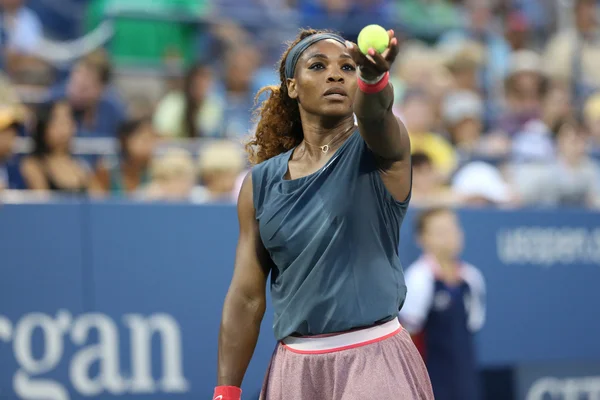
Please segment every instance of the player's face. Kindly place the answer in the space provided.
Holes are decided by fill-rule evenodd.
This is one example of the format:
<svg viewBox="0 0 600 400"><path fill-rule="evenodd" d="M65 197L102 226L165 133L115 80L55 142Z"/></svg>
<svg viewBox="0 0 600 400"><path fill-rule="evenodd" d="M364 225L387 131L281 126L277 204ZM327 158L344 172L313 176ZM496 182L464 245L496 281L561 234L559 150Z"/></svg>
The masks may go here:
<svg viewBox="0 0 600 400"><path fill-rule="evenodd" d="M341 117L353 114L352 105L357 86L356 77L356 65L344 45L336 41L330 40L324 40L314 44L303 53L296 66L295 78L288 81L288 91L291 97L298 100L299 107L310 114L331 117Z"/></svg>
<svg viewBox="0 0 600 400"><path fill-rule="evenodd" d="M425 251L435 254L442 255L449 258L456 258L461 252L463 247L464 235L457 217L453 212L440 212L429 217L426 224L425 229L421 238L422 245Z"/></svg>

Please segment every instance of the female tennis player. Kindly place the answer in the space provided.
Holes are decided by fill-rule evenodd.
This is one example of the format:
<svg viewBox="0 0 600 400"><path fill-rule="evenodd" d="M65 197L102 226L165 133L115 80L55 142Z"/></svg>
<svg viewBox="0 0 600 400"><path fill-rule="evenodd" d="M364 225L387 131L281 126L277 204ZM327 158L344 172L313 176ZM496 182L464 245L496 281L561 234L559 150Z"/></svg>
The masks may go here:
<svg viewBox="0 0 600 400"><path fill-rule="evenodd" d="M262 400L355 400L376 399L395 400L434 399L425 366L409 335L400 325L397 317L407 292L398 255L399 229L408 206L411 189L410 143L406 129L392 112L393 90L388 81L390 67L398 52L398 42L391 30L389 47L380 54L371 49L366 57L355 45L332 33L304 30L283 55L280 66L280 86L264 88L271 95L261 106L256 134L247 148L255 165L242 184L238 207L240 233L234 273L224 306L219 340L218 383L214 393L214 400L241 399L240 386L255 347L266 304L265 285L270 272L275 335L278 341L261 393Z"/></svg>

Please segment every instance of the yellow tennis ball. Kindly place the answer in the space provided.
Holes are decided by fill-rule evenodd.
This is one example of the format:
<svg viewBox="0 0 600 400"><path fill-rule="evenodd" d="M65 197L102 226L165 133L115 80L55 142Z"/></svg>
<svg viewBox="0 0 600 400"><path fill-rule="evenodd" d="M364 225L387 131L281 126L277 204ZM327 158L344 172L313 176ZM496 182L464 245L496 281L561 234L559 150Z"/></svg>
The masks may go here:
<svg viewBox="0 0 600 400"><path fill-rule="evenodd" d="M369 49L372 48L378 52L381 53L388 47L390 39L387 31L382 27L376 24L372 24L365 27L360 31L357 42L358 46L360 50L363 54L367 54Z"/></svg>

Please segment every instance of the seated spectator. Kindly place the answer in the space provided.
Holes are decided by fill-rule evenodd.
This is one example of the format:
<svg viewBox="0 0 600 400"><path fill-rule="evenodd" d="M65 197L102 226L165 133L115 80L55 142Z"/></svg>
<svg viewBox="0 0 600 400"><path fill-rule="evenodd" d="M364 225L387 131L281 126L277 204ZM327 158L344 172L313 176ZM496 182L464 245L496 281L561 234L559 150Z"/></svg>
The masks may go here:
<svg viewBox="0 0 600 400"><path fill-rule="evenodd" d="M480 68L484 65L485 49L482 45L472 40L466 40L460 44L447 49L442 48L438 50L446 56L445 64L449 71L454 81L456 89L469 90L475 92L479 92L481 88L478 76Z"/></svg>
<svg viewBox="0 0 600 400"><path fill-rule="evenodd" d="M511 156L516 168L515 173L522 176L517 179L528 179L526 176L545 166L545 163L553 161L555 157L554 142L552 136L552 128L559 121L571 118L572 113L571 100L566 86L556 82L552 82L548 90L544 90L544 96L542 101L540 117L532 119L523 125L520 130L513 135L512 146L512 152Z"/></svg>
<svg viewBox="0 0 600 400"><path fill-rule="evenodd" d="M199 176L203 191L204 201L209 202L222 201L229 202L237 200L237 193L235 193L236 183L239 176L245 166L244 154L241 146L231 141L217 141L207 145L200 153L199 164Z"/></svg>
<svg viewBox="0 0 600 400"><path fill-rule="evenodd" d="M513 135L522 130L523 126L530 121L541 117L542 113L542 103L548 89L548 82L542 72L541 61L540 57L535 52L528 50L521 50L512 54L510 71L505 81L506 108L505 113L500 120L497 127L509 135Z"/></svg>
<svg viewBox="0 0 600 400"><path fill-rule="evenodd" d="M17 189L20 179L13 155L13 150L14 142L19 130L22 129L24 121L24 113L20 108L13 106L5 106L0 109L0 192L4 189Z"/></svg>
<svg viewBox="0 0 600 400"><path fill-rule="evenodd" d="M440 38L439 45L443 48L459 47L467 41L474 41L482 45L486 53L479 71L482 77L482 88L485 94L486 101L497 102L497 96L500 92L497 85L506 75L510 59L510 47L495 23L491 0L464 0L467 17L467 25L465 29L449 31Z"/></svg>
<svg viewBox="0 0 600 400"><path fill-rule="evenodd" d="M86 192L89 184L90 178L88 168L71 154L71 143L74 136L76 127L71 108L68 102L60 101L48 105L37 113L37 123L33 133L34 147L33 153L21 162L21 171L27 188L33 190L69 193L73 194Z"/></svg>
<svg viewBox="0 0 600 400"><path fill-rule="evenodd" d="M30 9L26 7L23 0L0 0L0 8L1 12L0 23L0 46L3 50L5 62L5 67L10 75L18 71L22 66L35 51L39 44L42 38L42 25L37 15Z"/></svg>
<svg viewBox="0 0 600 400"><path fill-rule="evenodd" d="M148 187L140 191L141 197L148 200L195 202L195 181L196 176L194 162L193 158L188 151L182 149L172 148L152 161L151 168L151 182Z"/></svg>
<svg viewBox="0 0 600 400"><path fill-rule="evenodd" d="M505 24L505 38L510 45L513 51L524 50L528 44L528 40L531 32L530 24L525 15L521 12L517 11L512 11L507 17Z"/></svg>
<svg viewBox="0 0 600 400"><path fill-rule="evenodd" d="M153 155L156 140L156 135L149 119L138 119L124 122L119 130L120 154L118 158L102 160L98 166L90 190L94 194L110 194L114 195L131 194L150 182L149 166Z"/></svg>
<svg viewBox="0 0 600 400"><path fill-rule="evenodd" d="M411 157L413 173L411 204L420 207L424 207L447 206L458 205L460 198L454 194L451 190L443 185L441 176L436 170L427 154L420 152L414 152Z"/></svg>
<svg viewBox="0 0 600 400"><path fill-rule="evenodd" d="M597 166L586 153L586 133L575 121L560 121L553 130L557 153L557 161L547 170L544 181L539 179L537 188L540 196L539 202L555 205L577 207L600 207L600 172Z"/></svg>
<svg viewBox="0 0 600 400"><path fill-rule="evenodd" d="M420 42L404 44L397 60L398 65L390 78L395 92L395 105L401 104L405 92L411 88L420 88L430 96L432 100L437 101L441 99L448 89L452 87L453 83L451 74L445 66L443 56L436 50L431 48Z"/></svg>
<svg viewBox="0 0 600 400"><path fill-rule="evenodd" d="M411 141L411 148L412 152L422 152L428 155L435 167L445 179L451 174L456 166L457 162L456 154L450 143L441 136L433 132L435 120L434 111L430 99L423 91L417 90L410 90L405 96L400 110L401 118L405 123L409 133Z"/></svg>
<svg viewBox="0 0 600 400"><path fill-rule="evenodd" d="M53 98L66 98L73 110L78 129L77 133L82 136L93 137L116 137L119 125L125 120L127 109L116 94L110 87L112 76L112 70L110 62L104 52L99 51L89 55L78 62L71 72L66 85L54 89Z"/></svg>
<svg viewBox="0 0 600 400"><path fill-rule="evenodd" d="M565 80L573 86L569 89L575 92L574 104L582 105L582 100L594 91L600 89L600 69L597 67L600 59L600 41L598 41L599 28L598 21L598 2L594 0L574 0L573 8L574 25L555 33L547 43L544 56L544 65L549 76L553 79Z"/></svg>
<svg viewBox="0 0 600 400"><path fill-rule="evenodd" d="M459 165L478 157L488 157L493 158L502 157L508 154L511 146L510 138L505 135L498 134L488 135L483 135L483 127L484 107L482 101L476 93L468 91L457 91L449 94L445 99L442 110L444 121L451 140L457 151L459 158Z"/></svg>
<svg viewBox="0 0 600 400"><path fill-rule="evenodd" d="M177 91L169 93L160 101L154 116L154 126L161 136L174 138L215 137L219 136L223 121L223 109L224 105L220 97L214 95L211 91L214 87L212 72L208 65L195 64L187 73L183 87L183 91Z"/></svg>
<svg viewBox="0 0 600 400"><path fill-rule="evenodd" d="M256 92L254 77L258 70L260 63L260 55L256 47L251 44L245 44L244 47L234 48L228 49L225 55L225 61L223 81L223 96L225 100L225 108L223 118L223 125L222 136L234 138L244 137L248 135L252 128L254 103L254 99Z"/></svg>

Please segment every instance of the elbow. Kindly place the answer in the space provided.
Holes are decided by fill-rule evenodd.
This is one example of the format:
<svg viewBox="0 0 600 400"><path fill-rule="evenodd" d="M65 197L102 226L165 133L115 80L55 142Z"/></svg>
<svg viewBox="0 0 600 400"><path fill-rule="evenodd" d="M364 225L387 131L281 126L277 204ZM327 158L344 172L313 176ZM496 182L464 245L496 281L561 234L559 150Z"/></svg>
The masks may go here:
<svg viewBox="0 0 600 400"><path fill-rule="evenodd" d="M241 290L236 290L232 288L227 294L223 310L223 321L231 319L235 321L241 318L250 318L258 324L260 324L264 315L266 308L266 299L264 294L246 293Z"/></svg>

